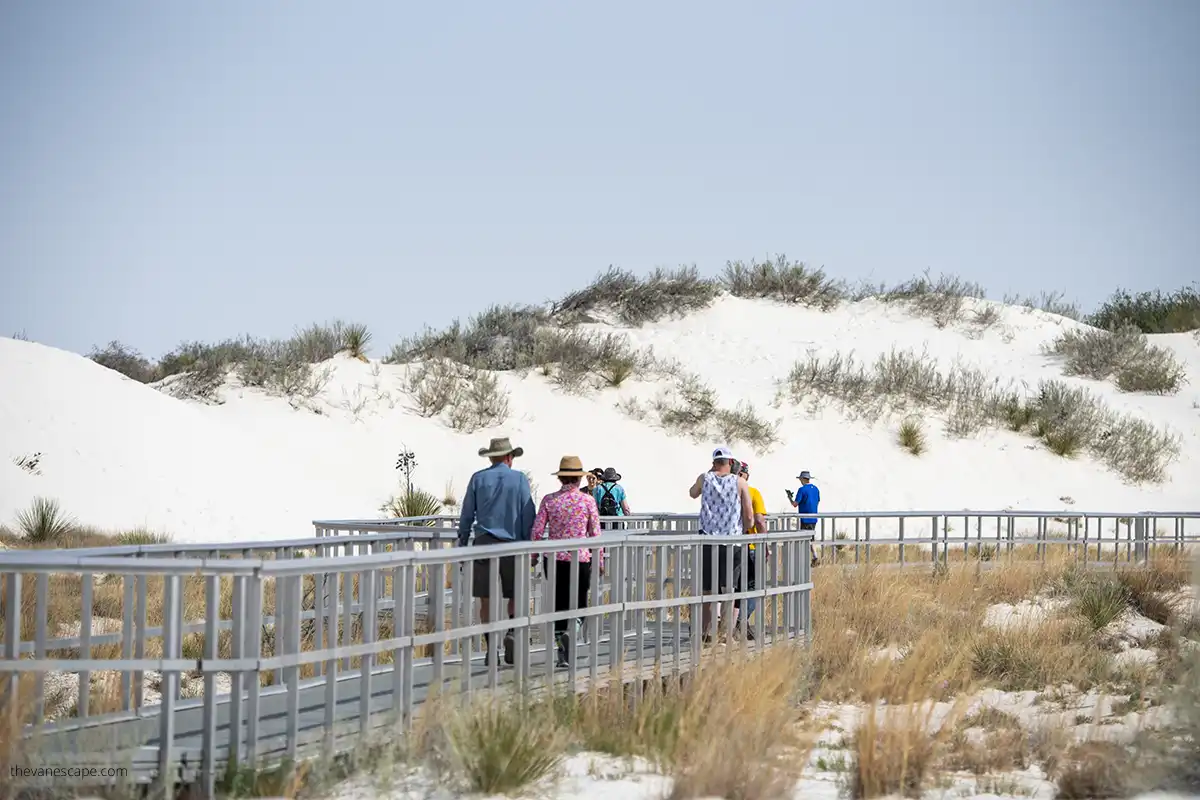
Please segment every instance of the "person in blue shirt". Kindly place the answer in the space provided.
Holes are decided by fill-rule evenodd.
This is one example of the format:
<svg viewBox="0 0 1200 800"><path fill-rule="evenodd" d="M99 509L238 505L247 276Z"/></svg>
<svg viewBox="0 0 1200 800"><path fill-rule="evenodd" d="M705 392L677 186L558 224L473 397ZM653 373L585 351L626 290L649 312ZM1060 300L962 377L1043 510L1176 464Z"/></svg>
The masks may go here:
<svg viewBox="0 0 1200 800"><path fill-rule="evenodd" d="M599 484L592 490L601 517L618 517L630 515L631 513L626 497L624 488L618 484L622 477L614 468L610 467L605 469L599 477ZM606 528L611 527L611 523L607 523L602 526Z"/></svg>
<svg viewBox="0 0 1200 800"><path fill-rule="evenodd" d="M794 497L788 492L791 504L801 514L812 514L819 513L818 508L820 500L820 493L817 487L811 483L812 478L809 470L804 470L796 478L801 481L801 486ZM801 530L814 530L818 519L814 517L805 517L801 516Z"/></svg>
<svg viewBox="0 0 1200 800"><path fill-rule="evenodd" d="M457 542L459 546L466 546L473 532L472 546L483 546L530 540L536 511L528 478L521 472L512 468L513 460L523 454L523 447L513 447L508 438L491 439L489 446L479 450L479 455L490 460L491 466L473 473L464 492L459 523ZM491 558L481 558L473 561L472 595L480 600L480 621L491 621L490 596ZM516 556L499 558L499 579L502 598L507 600L507 619L515 616L515 597ZM507 664L514 663L513 634L509 629L504 636L504 657ZM491 660L489 637L485 633L485 650Z"/></svg>

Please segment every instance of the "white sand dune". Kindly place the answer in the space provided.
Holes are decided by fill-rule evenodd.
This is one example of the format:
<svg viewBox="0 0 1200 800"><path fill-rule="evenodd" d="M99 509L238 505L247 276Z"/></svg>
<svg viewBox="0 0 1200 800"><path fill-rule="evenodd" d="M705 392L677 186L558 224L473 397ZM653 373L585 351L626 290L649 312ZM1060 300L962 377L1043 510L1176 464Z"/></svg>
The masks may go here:
<svg viewBox="0 0 1200 800"><path fill-rule="evenodd" d="M186 541L269 539L309 535L314 518L370 518L399 485L394 461L403 444L418 454L417 484L439 495L449 479L460 491L472 471L484 464L474 453L492 435L508 435L527 450L521 464L545 490L561 454L578 453L589 466L614 466L622 473L633 510L694 511L685 489L707 463L713 442L693 442L629 418L615 406L623 397L652 397L660 387L640 382L579 397L563 394L537 374L500 376L511 397L512 417L499 428L463 435L415 413L403 389L405 369L339 357L328 363L333 378L313 405L319 412L228 382L219 406L179 400L96 365L79 355L24 341L0 339L0 521L8 522L37 495L52 497L81 522L106 529L150 528ZM1194 455L1200 434L1200 344L1189 334L1153 337L1187 363L1190 384L1175 397L1123 394L1106 382L1067 378L1100 394L1113 406L1170 428L1183 437L1183 451L1163 484L1134 486L1088 455L1064 460L1026 436L994 429L961 441L943 437L937 415L928 416L930 451L917 458L896 446L894 420L873 425L848 420L832 406L813 416L805 408L771 408L776 381L810 351L825 355L851 351L866 361L894 347L924 350L947 367L956 360L983 367L998 378L1029 383L1061 375L1059 365L1039 350L1072 321L1039 312L1001 305L1000 323L978 335L962 328L941 330L897 307L866 300L828 313L723 296L710 308L683 318L622 332L639 345L677 359L720 391L724 405L748 399L770 418L780 419L780 443L766 456L743 451L772 512L788 509L784 492L799 469L812 469L823 492L822 511L856 510L1063 509L1069 496L1076 511L1191 510L1200 502L1200 463ZM16 466L14 459L40 452L39 475Z"/></svg>

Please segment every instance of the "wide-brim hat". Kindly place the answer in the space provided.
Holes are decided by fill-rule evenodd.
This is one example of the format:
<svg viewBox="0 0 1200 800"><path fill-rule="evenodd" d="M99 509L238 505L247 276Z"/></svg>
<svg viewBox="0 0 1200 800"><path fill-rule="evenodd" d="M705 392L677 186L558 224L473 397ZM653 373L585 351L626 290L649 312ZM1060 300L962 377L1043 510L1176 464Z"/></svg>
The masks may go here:
<svg viewBox="0 0 1200 800"><path fill-rule="evenodd" d="M563 456L560 460L559 470L551 474L560 477L582 477L589 473L582 467L582 460L577 456Z"/></svg>
<svg viewBox="0 0 1200 800"><path fill-rule="evenodd" d="M619 482L622 477L614 468L610 467L604 470L600 477L603 482Z"/></svg>
<svg viewBox="0 0 1200 800"><path fill-rule="evenodd" d="M797 475L797 479L805 479L812 480L814 479L808 470L804 470Z"/></svg>
<svg viewBox="0 0 1200 800"><path fill-rule="evenodd" d="M519 447L513 447L508 437L494 438L490 440L489 446L479 450L479 456L484 457L503 457L511 454L515 458L523 455L523 448Z"/></svg>

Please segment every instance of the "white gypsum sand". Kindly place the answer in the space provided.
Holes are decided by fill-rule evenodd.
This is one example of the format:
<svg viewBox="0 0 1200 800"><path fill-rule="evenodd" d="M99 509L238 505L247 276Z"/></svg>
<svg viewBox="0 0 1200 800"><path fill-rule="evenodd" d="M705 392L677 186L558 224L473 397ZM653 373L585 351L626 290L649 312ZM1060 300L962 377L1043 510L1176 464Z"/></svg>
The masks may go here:
<svg viewBox="0 0 1200 800"><path fill-rule="evenodd" d="M779 443L765 455L736 443L771 511L790 511L784 492L800 469L812 469L822 490L822 511L855 510L1062 509L1068 496L1077 510L1193 509L1200 480L1200 413L1194 407L1200 382L1200 345L1188 334L1151 337L1185 362L1191 383L1174 397L1121 393L1109 382L1062 377L1060 364L1040 349L1074 322L1051 314L997 304L1000 320L980 333L963 326L942 329L895 306L868 299L827 312L722 295L707 310L632 330L589 324L586 329L617 330L638 346L675 360L718 390L722 407L749 400L766 419L779 421ZM7 524L37 496L51 497L81 523L108 530L151 529L184 541L275 539L309 535L313 518L372 518L401 483L394 461L403 444L418 455L415 483L439 496L449 479L460 489L483 463L475 451L493 435L507 435L527 450L519 464L545 486L564 452L579 454L588 466L616 466L635 511L694 512L686 487L707 464L713 441L696 441L628 417L616 404L634 397L649 401L670 383L629 380L622 387L565 395L536 370L498 375L510 398L511 415L503 424L466 435L416 413L404 388L407 365L370 364L341 355L326 363L332 378L317 397L302 406L228 380L216 405L176 399L71 353L29 342L0 339L0 371L7 387L0 395L0 524ZM990 427L966 439L947 438L940 414L924 413L929 449L917 458L895 444L896 419L869 423L849 420L830 402L815 413L788 403L774 409L775 383L811 351L825 357L841 352L867 362L894 347L927 353L945 369L957 360L983 368L991 377L1033 386L1050 377L1089 389L1118 411L1127 411L1182 436L1181 453L1162 484L1133 485L1085 451L1070 459L1055 455L1030 436ZM35 475L14 462L33 453L43 454Z"/></svg>

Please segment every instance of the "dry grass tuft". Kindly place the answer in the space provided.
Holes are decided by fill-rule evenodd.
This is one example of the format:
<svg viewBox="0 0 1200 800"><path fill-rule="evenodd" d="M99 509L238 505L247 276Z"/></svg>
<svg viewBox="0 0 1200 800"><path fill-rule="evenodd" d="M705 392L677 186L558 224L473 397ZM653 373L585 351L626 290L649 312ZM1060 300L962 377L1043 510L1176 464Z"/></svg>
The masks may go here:
<svg viewBox="0 0 1200 800"><path fill-rule="evenodd" d="M1118 798L1130 796L1130 754L1126 747L1112 742L1092 741L1075 746L1068 752L1055 778L1056 788L1055 797L1061 800L1094 800L1098 798Z"/></svg>
<svg viewBox="0 0 1200 800"><path fill-rule="evenodd" d="M448 723L447 737L455 764L465 784L471 791L487 793L508 793L522 789L548 776L559 763L565 750L567 739L565 732L545 705L525 705L516 700L503 701L489 698L453 718Z"/></svg>

